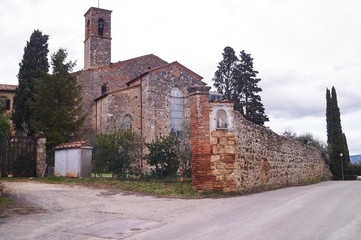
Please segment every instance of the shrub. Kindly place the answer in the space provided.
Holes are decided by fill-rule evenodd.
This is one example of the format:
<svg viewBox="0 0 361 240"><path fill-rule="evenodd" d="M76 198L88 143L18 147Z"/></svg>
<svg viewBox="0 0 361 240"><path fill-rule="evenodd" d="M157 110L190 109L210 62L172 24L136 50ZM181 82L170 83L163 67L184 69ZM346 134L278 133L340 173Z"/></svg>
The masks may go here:
<svg viewBox="0 0 361 240"><path fill-rule="evenodd" d="M110 172L119 177L121 176L126 177L130 171L132 166L136 165L137 160L140 160L141 156L141 152L142 142L139 136L138 136L130 129L116 129L109 133L99 134L96 135L96 147L94 163L94 171L98 173Z"/></svg>
<svg viewBox="0 0 361 240"><path fill-rule="evenodd" d="M10 120L8 116L4 115L4 111L5 111L3 99L0 98L0 141L5 141L6 137L7 137L10 135L11 129L11 125Z"/></svg>
<svg viewBox="0 0 361 240"><path fill-rule="evenodd" d="M347 174L352 175L356 175L361 176L361 164L350 164L347 170Z"/></svg>
<svg viewBox="0 0 361 240"><path fill-rule="evenodd" d="M344 180L357 180L357 175L345 175L344 178Z"/></svg>
<svg viewBox="0 0 361 240"><path fill-rule="evenodd" d="M311 133L303 133L299 135L298 135L290 128L286 128L282 134L284 136L314 147L320 150L322 156L329 164L329 156L327 146L327 144L323 142L323 141L316 137Z"/></svg>
<svg viewBox="0 0 361 240"><path fill-rule="evenodd" d="M155 167L155 173L158 177L162 178L166 176L175 176L179 168L180 160L177 151L177 147L179 144L179 140L177 136L168 135L170 136L163 136L157 137L156 141L146 145L149 151L149 152L145 157L147 160L149 165Z"/></svg>

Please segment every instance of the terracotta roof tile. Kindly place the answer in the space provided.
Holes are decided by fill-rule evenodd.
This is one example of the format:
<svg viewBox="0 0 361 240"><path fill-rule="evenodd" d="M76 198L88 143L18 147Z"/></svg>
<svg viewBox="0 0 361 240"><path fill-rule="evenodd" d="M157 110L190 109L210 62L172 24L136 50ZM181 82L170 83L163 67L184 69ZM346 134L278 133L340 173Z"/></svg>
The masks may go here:
<svg viewBox="0 0 361 240"><path fill-rule="evenodd" d="M0 84L0 90L9 91L15 91L17 87L17 85L2 84Z"/></svg>
<svg viewBox="0 0 361 240"><path fill-rule="evenodd" d="M54 150L67 149L75 148L88 147L93 147L92 145L85 141L75 141L77 142L73 142L65 143L61 144L55 147Z"/></svg>

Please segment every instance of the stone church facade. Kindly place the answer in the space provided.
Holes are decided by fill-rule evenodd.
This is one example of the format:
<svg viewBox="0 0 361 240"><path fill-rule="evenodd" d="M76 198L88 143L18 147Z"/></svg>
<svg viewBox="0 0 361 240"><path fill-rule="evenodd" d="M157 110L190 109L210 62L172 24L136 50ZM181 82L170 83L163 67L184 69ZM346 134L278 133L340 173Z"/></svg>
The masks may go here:
<svg viewBox="0 0 361 240"><path fill-rule="evenodd" d="M97 8L90 8L85 14L84 68L77 75L78 81L83 89L83 110L88 115L84 125L84 130L87 140L96 133L102 133L120 127L132 128L136 133L143 137L146 142L150 142L160 135L167 135L171 132L181 131L185 128L189 129L189 114L188 86L206 86L201 77L178 62L169 63L152 54L114 63L111 63L111 11Z"/></svg>

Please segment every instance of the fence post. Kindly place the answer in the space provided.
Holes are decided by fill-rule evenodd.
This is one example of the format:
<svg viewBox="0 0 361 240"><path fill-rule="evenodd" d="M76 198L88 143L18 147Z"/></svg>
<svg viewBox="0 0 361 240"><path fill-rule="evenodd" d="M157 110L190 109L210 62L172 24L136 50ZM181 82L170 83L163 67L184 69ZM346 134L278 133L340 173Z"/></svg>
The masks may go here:
<svg viewBox="0 0 361 240"><path fill-rule="evenodd" d="M45 175L46 167L47 167L46 160L46 148L45 143L46 145L46 139L44 135L38 135L36 139L37 143L37 147L36 168L36 176L38 177L42 177Z"/></svg>

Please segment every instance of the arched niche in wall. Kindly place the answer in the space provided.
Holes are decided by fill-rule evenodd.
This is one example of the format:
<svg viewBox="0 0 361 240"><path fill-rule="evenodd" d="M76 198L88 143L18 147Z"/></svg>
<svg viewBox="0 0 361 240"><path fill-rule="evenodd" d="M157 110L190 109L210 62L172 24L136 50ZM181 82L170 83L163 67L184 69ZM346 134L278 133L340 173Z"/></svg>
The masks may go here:
<svg viewBox="0 0 361 240"><path fill-rule="evenodd" d="M219 129L227 129L229 125L229 119L225 110L224 109L220 109L217 111L216 118L216 128Z"/></svg>
<svg viewBox="0 0 361 240"><path fill-rule="evenodd" d="M233 105L219 104L215 103L217 104L211 104L212 109L210 113L210 130L213 131L218 129L222 129L230 131L233 131Z"/></svg>

